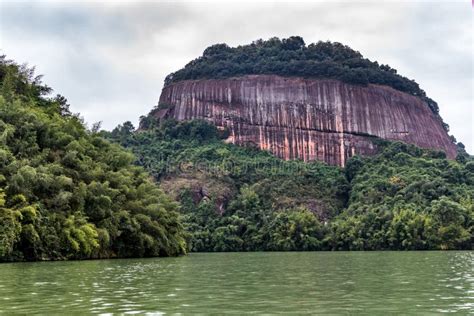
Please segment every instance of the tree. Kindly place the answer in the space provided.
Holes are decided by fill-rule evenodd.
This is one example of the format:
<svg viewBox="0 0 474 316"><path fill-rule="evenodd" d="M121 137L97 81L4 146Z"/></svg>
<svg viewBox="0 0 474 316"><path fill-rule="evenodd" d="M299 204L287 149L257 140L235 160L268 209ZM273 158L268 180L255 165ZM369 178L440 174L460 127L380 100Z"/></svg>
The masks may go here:
<svg viewBox="0 0 474 316"><path fill-rule="evenodd" d="M470 240L471 236L465 225L470 220L468 211L463 206L456 202L450 200L444 196L432 202L431 211L431 215L436 222L437 230L437 235L440 241L440 245L441 249L456 249L464 243Z"/></svg>
<svg viewBox="0 0 474 316"><path fill-rule="evenodd" d="M44 94L51 89L42 85L39 76L34 77L33 72L12 62L0 59L0 84L4 89L0 98L0 261L23 260L51 260L97 258L128 256L172 256L182 254L186 251L183 228L178 219L177 205L158 188L143 169L133 164L135 158L131 153L101 137L98 124L89 132L78 115L68 115L66 99L60 96L51 99ZM132 124L125 124L125 131L132 131ZM12 80L6 85L4 80Z"/></svg>
<svg viewBox="0 0 474 316"><path fill-rule="evenodd" d="M271 236L270 247L271 250L289 251L294 250L320 250L324 235L321 225L313 214L306 210L302 209L300 210L296 210L279 212L272 221L269 228Z"/></svg>

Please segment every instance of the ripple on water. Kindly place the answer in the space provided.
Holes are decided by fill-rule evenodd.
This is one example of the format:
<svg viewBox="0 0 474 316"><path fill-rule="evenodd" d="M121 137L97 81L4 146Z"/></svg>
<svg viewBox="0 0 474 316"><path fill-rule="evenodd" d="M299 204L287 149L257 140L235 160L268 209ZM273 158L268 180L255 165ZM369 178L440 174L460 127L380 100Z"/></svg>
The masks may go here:
<svg viewBox="0 0 474 316"><path fill-rule="evenodd" d="M129 314L162 315L166 313L220 313L224 311L235 314L250 313L281 313L310 314L316 311L325 314L376 313L422 313L426 314L456 312L467 314L474 313L474 299L473 252L388 252L356 253L341 252L337 253L247 253L193 254L187 257L171 258L18 264L6 264L0 270L0 310L5 313L79 313L87 311L98 315Z"/></svg>

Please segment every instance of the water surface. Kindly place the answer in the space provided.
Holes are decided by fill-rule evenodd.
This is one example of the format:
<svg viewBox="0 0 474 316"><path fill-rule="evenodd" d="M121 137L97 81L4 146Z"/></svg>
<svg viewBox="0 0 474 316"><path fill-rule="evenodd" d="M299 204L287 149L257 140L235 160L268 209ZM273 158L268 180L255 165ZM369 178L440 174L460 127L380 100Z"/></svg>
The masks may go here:
<svg viewBox="0 0 474 316"><path fill-rule="evenodd" d="M135 313L157 315L164 314L227 313L240 314L244 313L343 314L429 314L457 312L463 314L474 314L474 252L298 252L276 253L200 253L178 258L166 258L0 264L0 313L7 314L17 313L66 314L76 313L119 314Z"/></svg>

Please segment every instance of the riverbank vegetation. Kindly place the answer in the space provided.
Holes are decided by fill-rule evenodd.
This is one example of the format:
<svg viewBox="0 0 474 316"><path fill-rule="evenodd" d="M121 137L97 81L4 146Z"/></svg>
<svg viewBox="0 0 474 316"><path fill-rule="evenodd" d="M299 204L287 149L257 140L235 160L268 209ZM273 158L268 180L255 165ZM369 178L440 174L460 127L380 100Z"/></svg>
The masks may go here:
<svg viewBox="0 0 474 316"><path fill-rule="evenodd" d="M63 96L49 97L51 89L41 83L41 77L35 77L32 70L9 61L3 55L0 59L0 261L80 259L94 258L157 256L169 256L182 254L186 250L183 229L178 220L178 205L164 194L149 178L143 168L131 164L135 159L131 153L99 136L96 131L97 127L87 130L79 116L71 114L66 100Z"/></svg>
<svg viewBox="0 0 474 316"><path fill-rule="evenodd" d="M421 149L415 146L402 143L379 142L380 153L372 158L353 157L344 169L317 162L283 161L257 149L240 147L224 143L220 138L227 136L214 126L202 121L180 122L167 120L149 125L148 129L135 132L130 122L119 126L110 133L102 132L105 136L131 149L137 156L137 163L145 167L169 194L181 202L181 218L188 233L188 244L191 251L320 250L417 250L440 249L473 249L474 215L474 161L463 153L456 161L447 160L444 153Z"/></svg>

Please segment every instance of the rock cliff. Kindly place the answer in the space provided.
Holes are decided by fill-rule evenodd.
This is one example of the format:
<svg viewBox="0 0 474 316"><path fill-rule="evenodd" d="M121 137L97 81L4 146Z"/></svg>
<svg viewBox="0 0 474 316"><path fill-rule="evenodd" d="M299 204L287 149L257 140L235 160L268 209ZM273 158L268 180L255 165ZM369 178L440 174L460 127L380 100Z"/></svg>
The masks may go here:
<svg viewBox="0 0 474 316"><path fill-rule="evenodd" d="M221 128L228 128L230 134L228 141L239 145L253 144L284 159L321 160L333 165L344 166L348 158L356 154L370 155L377 151L372 139L379 138L402 141L423 147L445 151L448 157L455 158L456 148L443 128L441 121L433 113L425 102L419 98L386 86L374 85L363 86L347 84L336 80L324 80L280 77L275 75L249 75L241 77L221 79L186 80L166 85L160 97L158 110L152 114L160 118L166 117L181 120L203 119L211 122Z"/></svg>

